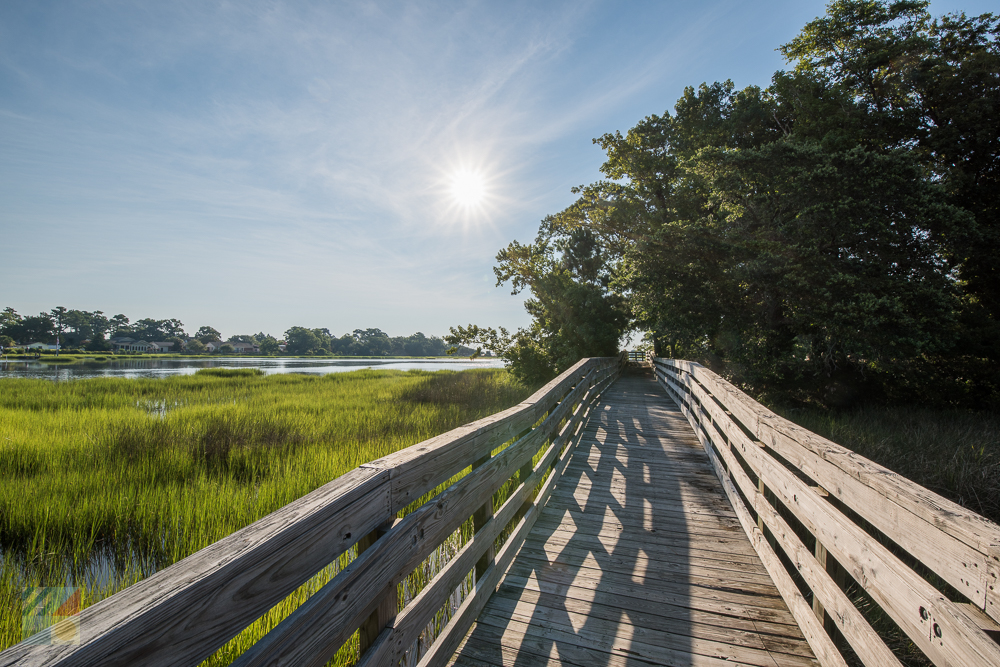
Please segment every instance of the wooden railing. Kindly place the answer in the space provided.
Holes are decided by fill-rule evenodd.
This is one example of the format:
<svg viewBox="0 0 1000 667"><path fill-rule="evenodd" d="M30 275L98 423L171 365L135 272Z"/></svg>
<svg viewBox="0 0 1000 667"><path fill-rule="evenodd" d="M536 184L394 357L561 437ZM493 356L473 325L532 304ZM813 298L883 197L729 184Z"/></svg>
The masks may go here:
<svg viewBox="0 0 1000 667"><path fill-rule="evenodd" d="M626 352L627 356L627 360L631 363L644 364L648 362L648 358L645 352L631 350Z"/></svg>
<svg viewBox="0 0 1000 667"><path fill-rule="evenodd" d="M744 528L822 665L845 665L836 643L844 640L865 665L882 667L901 664L846 593L863 595L876 604L936 666L1000 666L999 632L1000 606L1000 526L836 444L780 418L698 363L656 358L652 360L657 379L681 407L704 446Z"/></svg>
<svg viewBox="0 0 1000 667"><path fill-rule="evenodd" d="M234 665L322 665L360 629L362 665L396 664L461 583L475 570L475 585L420 662L421 667L443 664L450 657L502 577L565 466L585 418L600 392L619 375L625 357L583 359L518 406L438 436L357 468L253 524L83 611L79 616L80 643L65 645L45 643L60 632L58 624L0 654L0 665L197 665L355 544L358 557L239 658ZM397 609L397 585L471 517L475 534L404 609ZM469 468L468 473L399 520L398 513ZM494 493L515 476L519 483L500 507L493 508ZM499 540L510 525L514 528L505 542Z"/></svg>

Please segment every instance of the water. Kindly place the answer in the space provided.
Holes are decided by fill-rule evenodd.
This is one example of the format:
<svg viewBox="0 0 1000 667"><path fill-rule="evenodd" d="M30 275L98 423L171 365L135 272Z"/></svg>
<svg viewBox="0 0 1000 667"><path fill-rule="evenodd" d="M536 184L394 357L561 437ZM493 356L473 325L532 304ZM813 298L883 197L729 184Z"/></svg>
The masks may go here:
<svg viewBox="0 0 1000 667"><path fill-rule="evenodd" d="M160 378L176 375L190 375L203 368L259 368L266 374L295 373L316 375L365 369L426 370L462 370L478 368L503 368L502 360L495 358L483 358L472 360L465 358L413 358L367 359L248 357L173 358L165 359L129 359L125 357L103 362L81 362L62 364L46 361L0 360L0 378L9 377L51 379L57 381L101 377L140 378Z"/></svg>

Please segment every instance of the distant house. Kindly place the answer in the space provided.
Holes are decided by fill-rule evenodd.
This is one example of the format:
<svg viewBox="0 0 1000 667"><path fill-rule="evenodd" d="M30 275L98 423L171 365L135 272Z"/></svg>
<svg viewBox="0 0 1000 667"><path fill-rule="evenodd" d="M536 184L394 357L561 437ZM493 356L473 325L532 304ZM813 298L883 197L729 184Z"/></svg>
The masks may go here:
<svg viewBox="0 0 1000 667"><path fill-rule="evenodd" d="M251 343L237 342L229 343L233 348L235 352L243 354L255 353L259 352L259 347L256 345Z"/></svg>
<svg viewBox="0 0 1000 667"><path fill-rule="evenodd" d="M174 345L174 342L153 342L149 344L149 352L154 353L166 353L171 352Z"/></svg>
<svg viewBox="0 0 1000 667"><path fill-rule="evenodd" d="M224 343L217 341L210 341L205 343L205 347L206 351L211 352L215 352L219 350Z"/></svg>
<svg viewBox="0 0 1000 667"><path fill-rule="evenodd" d="M148 342L127 337L115 337L110 340L113 352L138 352L145 353L149 351L150 345Z"/></svg>
<svg viewBox="0 0 1000 667"><path fill-rule="evenodd" d="M36 342L23 346L28 349L45 350L57 350L61 349L61 346L57 344L47 344Z"/></svg>

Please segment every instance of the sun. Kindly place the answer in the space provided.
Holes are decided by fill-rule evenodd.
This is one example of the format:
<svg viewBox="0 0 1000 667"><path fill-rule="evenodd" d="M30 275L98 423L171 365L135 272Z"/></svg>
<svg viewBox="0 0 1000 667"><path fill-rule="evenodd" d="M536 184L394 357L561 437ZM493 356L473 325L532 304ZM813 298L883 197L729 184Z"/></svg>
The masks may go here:
<svg viewBox="0 0 1000 667"><path fill-rule="evenodd" d="M466 169L460 169L452 174L450 178L450 193L457 204L464 208L469 209L482 206L487 196L486 178L479 172Z"/></svg>

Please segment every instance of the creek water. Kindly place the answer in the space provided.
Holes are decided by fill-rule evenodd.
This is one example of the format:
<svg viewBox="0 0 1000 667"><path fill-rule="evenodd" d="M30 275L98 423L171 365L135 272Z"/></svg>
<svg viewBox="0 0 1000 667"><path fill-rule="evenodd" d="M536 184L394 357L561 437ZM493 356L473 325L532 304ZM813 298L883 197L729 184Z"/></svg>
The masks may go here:
<svg viewBox="0 0 1000 667"><path fill-rule="evenodd" d="M143 359L129 359L125 357L112 357L107 361L96 362L80 361L69 363L59 363L50 357L45 361L0 359L0 378L7 377L50 379L57 381L101 377L142 378L159 378L175 375L188 375L204 368L258 368L268 375L284 373L321 374L367 369L423 370L432 371L503 367L503 361L497 358L481 358L473 360L466 358L295 358L273 357L230 357Z"/></svg>

